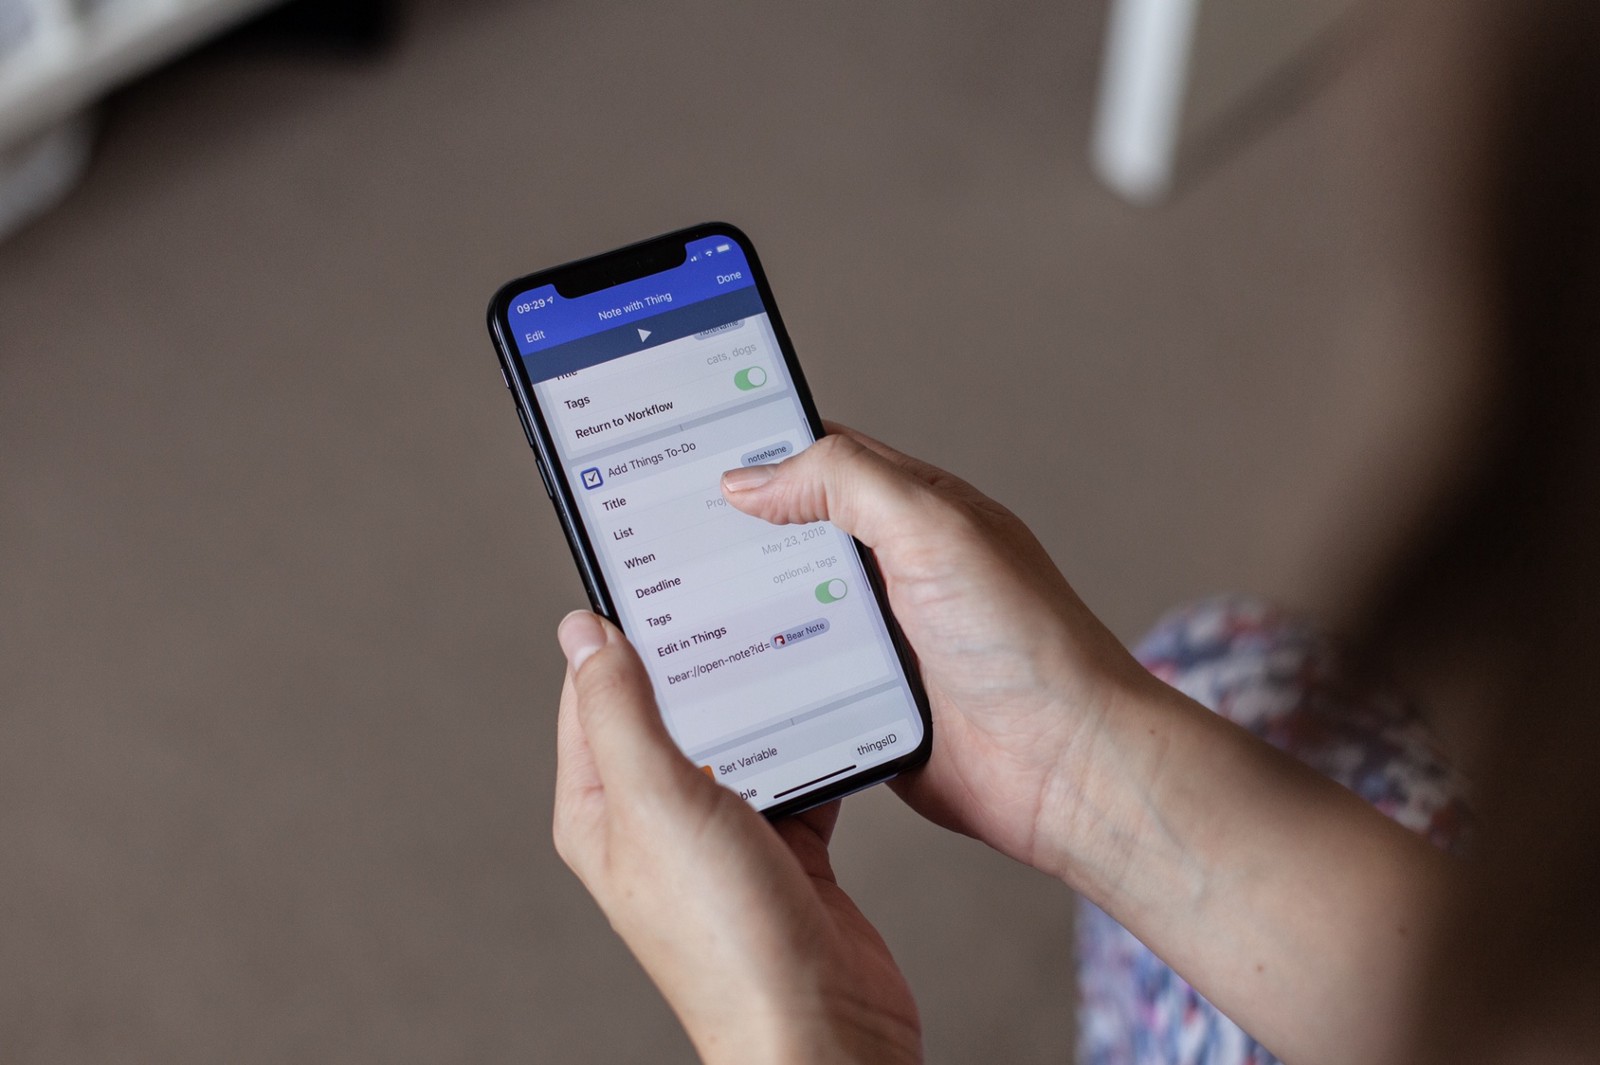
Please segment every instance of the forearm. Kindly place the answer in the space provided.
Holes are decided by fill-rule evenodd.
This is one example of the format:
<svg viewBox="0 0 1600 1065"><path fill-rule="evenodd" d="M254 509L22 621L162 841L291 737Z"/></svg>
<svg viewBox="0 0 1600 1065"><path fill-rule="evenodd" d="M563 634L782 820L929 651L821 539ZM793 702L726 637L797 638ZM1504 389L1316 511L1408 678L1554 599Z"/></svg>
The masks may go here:
<svg viewBox="0 0 1600 1065"><path fill-rule="evenodd" d="M755 1008L743 1014L736 1023L702 1024L680 1015L699 1055L706 1065L747 1065L756 1061L768 1065L917 1065L922 1060L920 1031L913 1025L899 1024L867 1009L819 1005L812 1010L798 1009L791 1003L782 1008L769 1010Z"/></svg>
<svg viewBox="0 0 1600 1065"><path fill-rule="evenodd" d="M1040 812L1038 862L1117 918L1216 1005L1283 1058L1299 1062L1379 1062L1400 1056L1415 976L1452 874L1451 861L1344 789L1165 686L1151 682L1115 705L1065 755Z"/></svg>

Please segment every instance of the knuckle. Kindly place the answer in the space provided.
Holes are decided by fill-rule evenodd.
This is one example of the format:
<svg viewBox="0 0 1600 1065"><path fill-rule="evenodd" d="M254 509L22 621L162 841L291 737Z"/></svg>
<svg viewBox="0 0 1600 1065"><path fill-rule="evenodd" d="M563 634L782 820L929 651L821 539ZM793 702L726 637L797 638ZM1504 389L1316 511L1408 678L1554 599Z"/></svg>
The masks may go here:
<svg viewBox="0 0 1600 1065"><path fill-rule="evenodd" d="M859 442L847 436L836 434L830 434L817 439L802 457L806 454L812 455L812 461L827 465L845 464L859 460L866 450Z"/></svg>
<svg viewBox="0 0 1600 1065"><path fill-rule="evenodd" d="M952 499L939 495L934 498L933 505L953 532L977 539L987 539L990 532L991 518L978 508L963 500Z"/></svg>
<svg viewBox="0 0 1600 1065"><path fill-rule="evenodd" d="M872 455L861 443L847 436L830 435L819 439L807 453L813 453L818 475L795 487L797 501L803 511L853 523L873 501L872 478L866 464Z"/></svg>

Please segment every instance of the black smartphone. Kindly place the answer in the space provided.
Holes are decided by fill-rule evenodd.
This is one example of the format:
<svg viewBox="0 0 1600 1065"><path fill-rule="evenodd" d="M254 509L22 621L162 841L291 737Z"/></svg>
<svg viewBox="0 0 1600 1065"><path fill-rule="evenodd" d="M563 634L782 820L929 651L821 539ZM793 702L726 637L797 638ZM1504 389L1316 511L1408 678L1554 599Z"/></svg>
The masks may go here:
<svg viewBox="0 0 1600 1065"><path fill-rule="evenodd" d="M777 527L731 508L720 493L720 475L729 468L779 461L810 446L824 432L754 248L737 227L712 222L517 279L502 287L489 305L489 329L522 426L595 610L618 624L642 655L670 734L695 765L775 819L887 779L927 760L932 726L926 697L869 550L829 523Z"/></svg>

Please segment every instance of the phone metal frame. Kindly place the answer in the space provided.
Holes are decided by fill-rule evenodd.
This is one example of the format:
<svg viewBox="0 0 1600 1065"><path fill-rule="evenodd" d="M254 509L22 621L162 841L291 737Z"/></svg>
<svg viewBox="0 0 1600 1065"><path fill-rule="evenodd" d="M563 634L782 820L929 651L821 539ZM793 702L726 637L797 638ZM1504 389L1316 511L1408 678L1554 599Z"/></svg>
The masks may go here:
<svg viewBox="0 0 1600 1065"><path fill-rule="evenodd" d="M545 418L534 398L533 386L512 335L508 314L513 299L530 289L571 279L611 278L602 288L660 271L659 263L691 242L711 237L724 237L740 244L813 437L820 439L826 434L752 241L738 228L728 223L711 222L671 232L609 252L528 274L502 285L488 305L488 326L505 383L515 401L518 417L586 589L592 609L622 627L576 501L576 494L560 462ZM853 545L895 650L905 680L924 724L920 745L905 755L760 811L771 821L822 805L924 765L932 749L932 720L928 699L912 652L889 605L886 589L871 550L852 537Z"/></svg>

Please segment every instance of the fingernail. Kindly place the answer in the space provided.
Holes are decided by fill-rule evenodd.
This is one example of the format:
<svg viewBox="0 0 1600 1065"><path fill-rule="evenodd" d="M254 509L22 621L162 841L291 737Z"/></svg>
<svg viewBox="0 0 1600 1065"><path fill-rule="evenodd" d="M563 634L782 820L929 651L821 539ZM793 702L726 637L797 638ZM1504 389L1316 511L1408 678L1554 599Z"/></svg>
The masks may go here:
<svg viewBox="0 0 1600 1065"><path fill-rule="evenodd" d="M754 465L727 470L722 476L722 487L730 492L741 492L756 489L770 481L776 473L776 465Z"/></svg>
<svg viewBox="0 0 1600 1065"><path fill-rule="evenodd" d="M598 617L589 611L580 610L567 614L558 627L558 641L573 671L577 671L583 663L606 643L606 633Z"/></svg>

